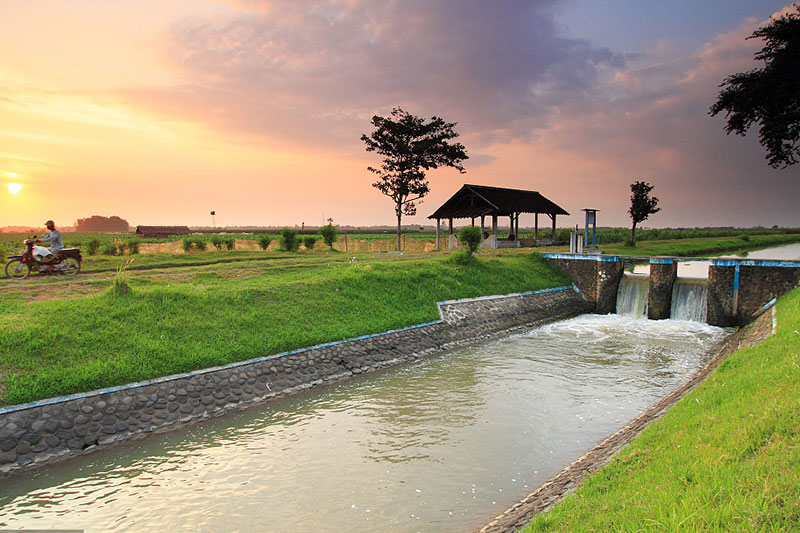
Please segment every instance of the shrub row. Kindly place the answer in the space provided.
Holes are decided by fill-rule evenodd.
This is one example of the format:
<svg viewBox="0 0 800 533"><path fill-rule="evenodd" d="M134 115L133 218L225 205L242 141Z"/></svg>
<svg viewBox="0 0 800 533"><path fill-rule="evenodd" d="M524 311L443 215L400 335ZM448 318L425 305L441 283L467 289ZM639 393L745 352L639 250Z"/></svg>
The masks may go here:
<svg viewBox="0 0 800 533"><path fill-rule="evenodd" d="M91 239L87 244L86 252L90 255L96 255L98 252L103 255L112 256L120 256L125 254L126 252L130 254L138 254L139 250L139 241L134 239L124 242L115 242L103 244L101 245L99 241L95 239Z"/></svg>

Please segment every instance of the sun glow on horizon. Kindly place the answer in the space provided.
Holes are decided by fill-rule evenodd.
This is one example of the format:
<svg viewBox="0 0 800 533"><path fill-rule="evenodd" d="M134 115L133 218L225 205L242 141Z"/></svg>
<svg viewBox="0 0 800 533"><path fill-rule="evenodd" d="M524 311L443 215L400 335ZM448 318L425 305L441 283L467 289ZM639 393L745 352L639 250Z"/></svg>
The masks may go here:
<svg viewBox="0 0 800 533"><path fill-rule="evenodd" d="M19 193L23 187L22 184L16 183L8 183L7 186L9 192L13 195L15 195Z"/></svg>

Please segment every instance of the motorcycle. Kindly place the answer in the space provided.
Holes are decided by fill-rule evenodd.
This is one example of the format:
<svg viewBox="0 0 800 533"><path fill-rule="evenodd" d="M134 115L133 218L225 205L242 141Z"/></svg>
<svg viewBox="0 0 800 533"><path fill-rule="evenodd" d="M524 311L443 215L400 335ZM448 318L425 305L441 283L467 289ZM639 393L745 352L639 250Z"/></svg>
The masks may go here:
<svg viewBox="0 0 800 533"><path fill-rule="evenodd" d="M66 275L75 275L80 271L82 258L80 248L66 248L58 250L55 254L47 247L34 246L39 242L34 235L33 238L24 240L25 249L18 255L7 256L10 260L5 264L5 272L8 277L14 279L26 279L32 271L43 273L56 273Z"/></svg>

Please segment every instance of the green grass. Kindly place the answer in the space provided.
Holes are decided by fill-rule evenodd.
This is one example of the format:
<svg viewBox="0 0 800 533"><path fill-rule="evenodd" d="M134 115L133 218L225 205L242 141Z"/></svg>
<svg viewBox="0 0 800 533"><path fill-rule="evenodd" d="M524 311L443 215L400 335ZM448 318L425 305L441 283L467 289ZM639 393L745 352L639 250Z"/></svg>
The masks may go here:
<svg viewBox="0 0 800 533"><path fill-rule="evenodd" d="M525 531L706 531L800 531L800 332L800 288L778 301L778 333L756 347L741 349L729 356L703 384L677 404L666 416L649 427L630 445L621 451L609 465L589 478L578 490L550 511L534 519Z"/></svg>
<svg viewBox="0 0 800 533"><path fill-rule="evenodd" d="M749 235L747 241L738 236L734 237L710 237L669 240L661 240L637 242L635 247L627 246L621 243L603 245L598 247L606 254L616 255L669 256L682 256L686 257L707 256L728 252L750 251L768 247L800 242L800 234L773 234L771 235Z"/></svg>
<svg viewBox="0 0 800 533"><path fill-rule="evenodd" d="M551 269L538 254L485 256L474 264L459 266L442 256L419 259L393 256L365 261L341 261L342 254L332 254L339 262L314 261L327 256L321 254L296 261L259 262L220 264L183 270L181 276L138 275L129 268L126 273L130 291L124 296L111 291L30 302L23 288L6 291L0 303L0 403L15 404L62 394L78 392L238 361L316 344L438 320L436 301L540 289L569 284L569 279Z"/></svg>
<svg viewBox="0 0 800 533"><path fill-rule="evenodd" d="M767 235L790 234L800 234L800 228L765 228L761 227L751 228L741 228L725 227L723 228L669 228L637 229L636 236L638 242L661 240L731 237L738 237L744 235ZM631 239L631 232L630 227L624 228L616 228L602 227L598 229L595 237L598 244L621 243ZM562 228L557 230L556 238L560 241L568 241L571 228ZM544 235L549 235L546 229Z"/></svg>

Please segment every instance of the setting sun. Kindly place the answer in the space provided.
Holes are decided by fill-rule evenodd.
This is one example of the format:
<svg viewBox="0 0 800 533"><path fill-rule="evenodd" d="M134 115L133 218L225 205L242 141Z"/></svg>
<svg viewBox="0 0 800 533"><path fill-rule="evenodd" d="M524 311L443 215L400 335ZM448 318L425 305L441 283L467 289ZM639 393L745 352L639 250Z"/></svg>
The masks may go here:
<svg viewBox="0 0 800 533"><path fill-rule="evenodd" d="M8 183L7 187L8 187L9 192L12 194L16 194L20 192L23 186L21 184L15 183Z"/></svg>

